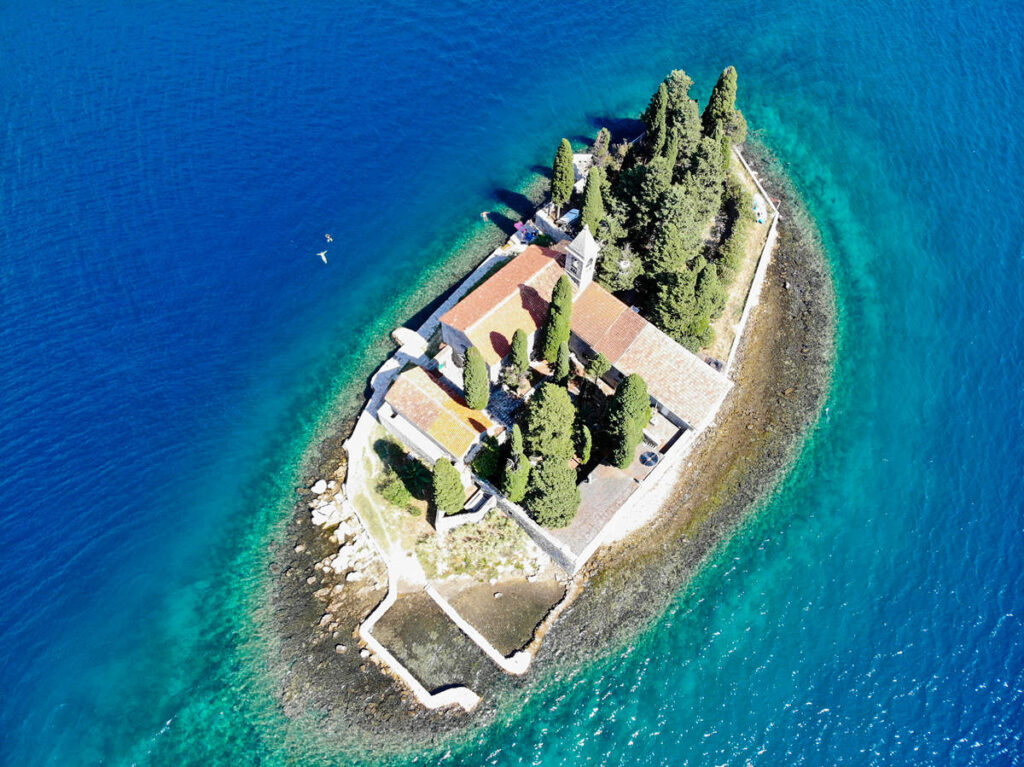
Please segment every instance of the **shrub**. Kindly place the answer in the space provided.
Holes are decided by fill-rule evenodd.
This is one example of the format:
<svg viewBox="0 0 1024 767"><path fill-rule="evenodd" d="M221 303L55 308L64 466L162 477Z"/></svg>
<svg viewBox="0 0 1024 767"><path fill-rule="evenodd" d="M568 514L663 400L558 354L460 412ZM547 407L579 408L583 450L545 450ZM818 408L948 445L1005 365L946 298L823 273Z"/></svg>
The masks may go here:
<svg viewBox="0 0 1024 767"><path fill-rule="evenodd" d="M485 480L492 481L499 476L501 469L501 449L496 439L490 435L486 435L483 439L481 447L473 461L472 467L475 474Z"/></svg>

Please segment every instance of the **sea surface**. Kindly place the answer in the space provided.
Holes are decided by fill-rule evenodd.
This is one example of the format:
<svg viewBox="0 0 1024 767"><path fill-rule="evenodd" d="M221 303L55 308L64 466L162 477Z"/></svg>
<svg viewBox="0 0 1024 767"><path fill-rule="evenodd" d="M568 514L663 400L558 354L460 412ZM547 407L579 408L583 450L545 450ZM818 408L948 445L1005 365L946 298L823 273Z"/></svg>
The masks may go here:
<svg viewBox="0 0 1024 767"><path fill-rule="evenodd" d="M651 630L588 665L545 679L488 727L419 760L469 764L1004 765L1024 763L1024 447L1024 207L1021 203L1024 10L1018 2L724 2L304 3L7 0L0 16L0 765L348 764L349 758L305 724L288 722L276 704L260 624L268 545L286 517L316 444L357 404L367 374L388 349L387 334L484 254L499 233L479 212L506 224L525 210L522 191L550 161L560 137L591 137L603 123L624 131L671 68L686 68L703 103L723 66L739 67L740 105L757 135L783 162L820 227L838 292L839 356L827 409L778 491L712 558Z"/></svg>

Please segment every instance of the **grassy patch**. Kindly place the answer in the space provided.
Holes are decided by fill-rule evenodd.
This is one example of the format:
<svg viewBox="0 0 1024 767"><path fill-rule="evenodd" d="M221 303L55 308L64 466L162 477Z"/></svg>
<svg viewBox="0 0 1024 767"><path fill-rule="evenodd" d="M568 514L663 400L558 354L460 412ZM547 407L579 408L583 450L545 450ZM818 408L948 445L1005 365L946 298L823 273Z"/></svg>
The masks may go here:
<svg viewBox="0 0 1024 767"><path fill-rule="evenodd" d="M435 535L423 536L416 544L416 553L428 577L434 578L467 574L482 580L497 577L500 571L521 573L534 571L537 566L534 556L532 543L517 524L500 511L494 510L478 523L468 523L449 532L442 541Z"/></svg>

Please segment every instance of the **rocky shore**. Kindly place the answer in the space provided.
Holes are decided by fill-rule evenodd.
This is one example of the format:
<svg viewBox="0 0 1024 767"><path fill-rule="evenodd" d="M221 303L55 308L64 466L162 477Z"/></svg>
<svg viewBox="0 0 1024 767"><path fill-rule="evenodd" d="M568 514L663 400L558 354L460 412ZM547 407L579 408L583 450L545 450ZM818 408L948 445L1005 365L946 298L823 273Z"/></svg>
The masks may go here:
<svg viewBox="0 0 1024 767"><path fill-rule="evenodd" d="M712 429L706 432L690 457L693 468L684 473L669 501L642 531L600 551L577 579L576 598L548 632L530 673L523 678L508 677L482 655L464 663L465 682L485 699L472 715L453 709L432 713L421 708L400 682L391 678L357 642L356 626L386 595L384 567L354 519L348 517L337 492L346 471L341 451L325 451L318 483L302 494L271 564L270 605L279 654L270 664L276 668L283 711L292 718L313 717L323 736L350 747L398 750L431 742L492 717L497 703L551 667L582 662L655 619L712 548L733 531L744 513L776 486L804 436L819 415L828 387L833 358L834 300L830 278L815 229L779 170L763 150L748 145L744 152L781 210L779 240L760 301L741 346L735 386Z"/></svg>

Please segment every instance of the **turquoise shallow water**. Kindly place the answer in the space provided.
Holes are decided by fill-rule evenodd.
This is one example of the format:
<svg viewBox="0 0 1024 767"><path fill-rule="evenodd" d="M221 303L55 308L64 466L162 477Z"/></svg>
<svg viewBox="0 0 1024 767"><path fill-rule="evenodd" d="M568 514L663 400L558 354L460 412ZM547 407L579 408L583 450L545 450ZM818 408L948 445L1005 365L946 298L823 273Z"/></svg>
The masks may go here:
<svg viewBox="0 0 1024 767"><path fill-rule="evenodd" d="M603 119L635 115L668 69L686 67L703 99L726 63L740 69L741 105L762 140L781 157L823 231L840 303L840 356L827 413L778 493L715 557L650 631L608 657L545 682L492 726L451 747L446 761L475 764L1020 764L1024 652L1021 590L1022 228L1019 210L1022 14L1014 3L700 4L514 5L306 4L301 7L16 2L0 10L2 169L0 180L0 682L0 764L281 764L347 761L305 728L282 718L267 690L258 611L266 543L284 516L307 443L353 403L387 332L485 250L457 253L465 239L488 234L478 211L498 208L565 135L592 135ZM315 256L328 230L336 237L326 268Z"/></svg>

